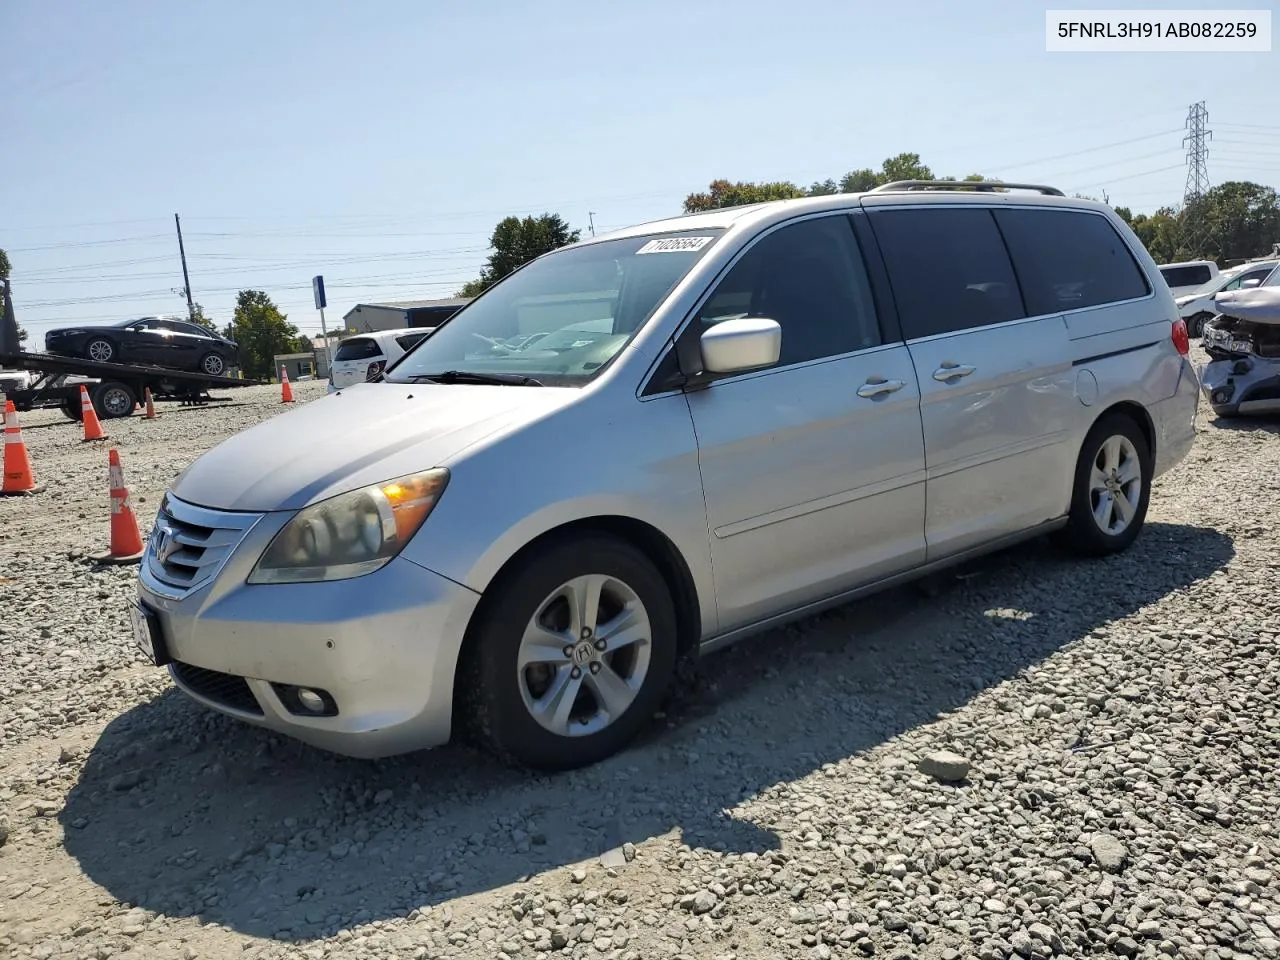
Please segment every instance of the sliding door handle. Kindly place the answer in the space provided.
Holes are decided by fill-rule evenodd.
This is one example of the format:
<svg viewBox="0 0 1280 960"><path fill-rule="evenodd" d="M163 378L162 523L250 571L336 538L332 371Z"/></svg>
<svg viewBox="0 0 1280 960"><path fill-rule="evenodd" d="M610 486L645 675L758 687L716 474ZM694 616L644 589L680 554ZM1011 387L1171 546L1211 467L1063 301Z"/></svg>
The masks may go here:
<svg viewBox="0 0 1280 960"><path fill-rule="evenodd" d="M945 382L967 376L973 373L976 369L974 366L957 364L948 360L942 364L938 369L933 372L933 379L940 381Z"/></svg>
<svg viewBox="0 0 1280 960"><path fill-rule="evenodd" d="M900 380L886 380L880 376L869 377L864 385L858 388L857 393L861 398L874 398L898 391L906 384Z"/></svg>

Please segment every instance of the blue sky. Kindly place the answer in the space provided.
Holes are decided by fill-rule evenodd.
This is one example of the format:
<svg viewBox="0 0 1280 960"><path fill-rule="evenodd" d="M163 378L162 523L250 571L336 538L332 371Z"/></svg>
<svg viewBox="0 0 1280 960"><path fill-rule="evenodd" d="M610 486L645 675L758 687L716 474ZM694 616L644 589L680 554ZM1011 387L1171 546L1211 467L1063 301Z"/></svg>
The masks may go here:
<svg viewBox="0 0 1280 960"><path fill-rule="evenodd" d="M0 246L10 251L17 316L37 337L52 325L186 311L172 215L181 214L194 296L220 324L229 320L237 289L265 289L304 332L319 332L309 278L326 275L331 326L356 302L447 296L479 270L492 226L505 215L555 211L586 234L591 211L598 230L678 213L684 196L714 178L824 180L903 151L918 152L936 173L1036 180L1146 210L1180 200L1185 180L1183 126L1189 104L1205 100L1214 137L1209 158L1210 180L1249 179L1280 187L1280 117L1276 110L1278 54L1052 54L1045 52L1044 5L1007 2L873 4L814 0L651 0L645 3L382 0L230 0L208 5L156 0L1 0ZM1129 8L1193 8L1197 5L1128 3Z"/></svg>

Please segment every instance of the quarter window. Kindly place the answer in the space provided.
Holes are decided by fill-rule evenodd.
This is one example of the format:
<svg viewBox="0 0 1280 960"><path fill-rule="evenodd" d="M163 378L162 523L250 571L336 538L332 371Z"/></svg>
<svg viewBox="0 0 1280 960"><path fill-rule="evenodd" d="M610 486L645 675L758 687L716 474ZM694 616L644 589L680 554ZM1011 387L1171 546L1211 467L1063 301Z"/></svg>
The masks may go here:
<svg viewBox="0 0 1280 960"><path fill-rule="evenodd" d="M1015 320L1026 316L1021 296L1004 243L988 208L914 208L871 211L869 217L883 254L906 340L910 340Z"/></svg>
<svg viewBox="0 0 1280 960"><path fill-rule="evenodd" d="M718 322L739 317L760 317L775 320L783 329L779 366L845 354L879 345L881 338L868 278L849 220L844 216L830 216L803 221L775 230L756 243L730 270L701 310L692 329L698 334Z"/></svg>
<svg viewBox="0 0 1280 960"><path fill-rule="evenodd" d="M1061 209L1007 209L995 211L996 221L1004 235L1030 314L1045 315L1139 298L1151 291L1132 254L1113 226L1102 215Z"/></svg>

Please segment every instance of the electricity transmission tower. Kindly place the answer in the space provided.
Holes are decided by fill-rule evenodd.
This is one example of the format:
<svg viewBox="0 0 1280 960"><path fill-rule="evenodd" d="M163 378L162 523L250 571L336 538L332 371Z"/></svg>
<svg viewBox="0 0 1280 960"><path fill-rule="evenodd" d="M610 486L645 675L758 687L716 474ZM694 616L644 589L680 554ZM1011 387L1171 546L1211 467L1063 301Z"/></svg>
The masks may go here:
<svg viewBox="0 0 1280 960"><path fill-rule="evenodd" d="M1201 199L1210 188L1207 166L1208 140L1212 139L1212 131L1207 129L1207 111L1203 100L1190 106L1185 126L1188 132L1182 141L1186 145L1187 167L1187 177L1183 201L1184 216L1183 231L1184 241L1194 256L1200 256L1208 239L1202 215L1194 201Z"/></svg>

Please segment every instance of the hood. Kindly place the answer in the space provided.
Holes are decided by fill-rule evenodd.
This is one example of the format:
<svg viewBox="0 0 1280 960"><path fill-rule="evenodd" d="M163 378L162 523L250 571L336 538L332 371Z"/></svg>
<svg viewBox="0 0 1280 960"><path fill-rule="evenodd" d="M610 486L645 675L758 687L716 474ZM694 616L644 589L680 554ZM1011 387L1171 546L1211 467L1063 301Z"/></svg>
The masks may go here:
<svg viewBox="0 0 1280 960"><path fill-rule="evenodd" d="M1194 295L1180 295L1175 298L1175 304L1180 307L1185 305L1199 298Z"/></svg>
<svg viewBox="0 0 1280 960"><path fill-rule="evenodd" d="M1222 314L1260 324L1280 324L1280 287L1258 287L1218 294L1215 298L1216 307Z"/></svg>
<svg viewBox="0 0 1280 960"><path fill-rule="evenodd" d="M172 486L172 494L185 501L214 509L254 511L293 510L352 489L422 470L447 465L451 457L495 432L538 419L574 401L582 392L575 388L421 384L361 383L305 404L229 438L200 457Z"/></svg>

